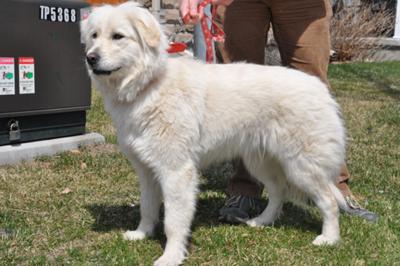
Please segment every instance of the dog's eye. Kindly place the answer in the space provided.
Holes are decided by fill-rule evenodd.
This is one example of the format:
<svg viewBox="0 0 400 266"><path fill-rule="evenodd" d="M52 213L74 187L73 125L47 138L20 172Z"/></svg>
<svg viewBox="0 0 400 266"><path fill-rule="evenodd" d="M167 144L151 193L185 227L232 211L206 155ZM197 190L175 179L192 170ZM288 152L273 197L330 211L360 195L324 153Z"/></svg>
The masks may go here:
<svg viewBox="0 0 400 266"><path fill-rule="evenodd" d="M96 39L97 37L97 33L96 32L91 35L92 39Z"/></svg>
<svg viewBox="0 0 400 266"><path fill-rule="evenodd" d="M112 39L115 40L119 40L125 37L121 34L117 33L116 33L112 35Z"/></svg>

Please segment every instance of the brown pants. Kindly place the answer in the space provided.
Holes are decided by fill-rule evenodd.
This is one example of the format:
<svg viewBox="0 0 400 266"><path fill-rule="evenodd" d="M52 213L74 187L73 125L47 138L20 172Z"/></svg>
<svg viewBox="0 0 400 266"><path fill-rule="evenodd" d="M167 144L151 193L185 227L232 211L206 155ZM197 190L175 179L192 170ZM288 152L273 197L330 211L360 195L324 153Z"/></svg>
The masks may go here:
<svg viewBox="0 0 400 266"><path fill-rule="evenodd" d="M267 40L267 33L270 25L272 25L275 39L278 45L283 65L295 68L318 77L329 86L327 76L330 48L330 39L329 26L332 13L329 0L235 0L226 8L224 26L226 35L225 46L227 53L232 61L246 61L250 63L264 64L265 56L265 44ZM228 195L242 195L254 197L260 197L264 186L251 177L241 160L234 162L236 173L228 185ZM345 164L337 180L340 188L345 195L351 193L344 181L348 181L349 175Z"/></svg>

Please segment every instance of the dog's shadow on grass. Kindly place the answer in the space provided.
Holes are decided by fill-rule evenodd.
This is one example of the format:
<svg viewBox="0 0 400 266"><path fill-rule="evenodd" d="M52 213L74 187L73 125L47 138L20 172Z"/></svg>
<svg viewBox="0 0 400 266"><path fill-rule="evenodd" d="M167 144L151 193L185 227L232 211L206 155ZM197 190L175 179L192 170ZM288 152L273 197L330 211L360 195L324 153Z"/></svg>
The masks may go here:
<svg viewBox="0 0 400 266"><path fill-rule="evenodd" d="M219 219L219 209L225 204L225 198L222 192L226 189L228 178L233 173L231 164L227 163L216 167L212 167L202 174L207 178L202 178L200 189L202 193L197 202L197 209L191 230L196 230L196 227L205 226L211 226L215 227L225 225ZM118 230L134 230L138 226L140 219L140 207L137 205L133 206L129 205L116 205L95 204L85 206L95 220L92 226L92 230L99 232ZM275 222L274 227L296 228L302 231L311 231L317 233L321 231L322 220L316 217L315 213L290 204L285 204L280 218ZM163 235L162 223L157 227L155 237L165 239ZM265 198L260 201L263 208L267 205L268 200ZM163 220L164 212L161 207L160 220ZM239 224L234 226L244 226Z"/></svg>
<svg viewBox="0 0 400 266"><path fill-rule="evenodd" d="M115 205L93 204L85 207L90 213L95 220L92 226L92 230L98 232L105 232L115 230L134 230L138 226L140 219L140 207L137 205L133 206L127 205ZM219 219L219 210L224 204L225 199L222 193L205 193L197 202L197 209L191 230L196 230L196 227L201 227L206 226L215 227L225 225ZM322 223L321 219L317 218L313 213L290 204L285 204L283 208L283 212L280 217L275 223L274 227L296 228L302 231L310 231L316 233L320 232ZM157 227L155 237L165 239L163 235L162 223ZM201 185L201 191L221 192L221 190L210 190L210 184L206 183ZM263 199L260 204L264 207L268 204L268 199ZM161 207L160 220L163 220L164 212ZM219 181L211 180L211 183ZM219 183L216 187L222 187ZM235 226L245 226L240 224Z"/></svg>
<svg viewBox="0 0 400 266"><path fill-rule="evenodd" d="M89 212L94 219L95 220L92 226L92 230L98 232L105 232L114 230L118 229L125 230L132 230L139 224L140 216L140 211L139 206L121 205L114 205L96 204L84 206Z"/></svg>
<svg viewBox="0 0 400 266"><path fill-rule="evenodd" d="M322 220L316 216L314 211L305 210L290 203L286 203L283 207L283 210L280 216L275 222L273 226L276 228L295 228L298 230L305 232L309 232L320 233L322 226ZM194 229L199 226L223 226L225 224L219 220L219 210L224 204L225 199L222 197L210 197L206 199L200 199L197 204L197 209L196 216L193 222ZM268 205L268 199L264 198L260 201L262 206L262 210ZM248 226L244 224L234 224L231 226Z"/></svg>

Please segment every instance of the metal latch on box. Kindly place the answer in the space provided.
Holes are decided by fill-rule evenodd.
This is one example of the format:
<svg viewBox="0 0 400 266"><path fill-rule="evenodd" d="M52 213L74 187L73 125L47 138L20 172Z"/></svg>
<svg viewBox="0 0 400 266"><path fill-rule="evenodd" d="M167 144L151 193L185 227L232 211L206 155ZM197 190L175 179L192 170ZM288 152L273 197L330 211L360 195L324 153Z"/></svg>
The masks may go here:
<svg viewBox="0 0 400 266"><path fill-rule="evenodd" d="M20 141L21 137L21 134L19 126L19 122L14 120L11 120L9 123L9 141L12 142Z"/></svg>

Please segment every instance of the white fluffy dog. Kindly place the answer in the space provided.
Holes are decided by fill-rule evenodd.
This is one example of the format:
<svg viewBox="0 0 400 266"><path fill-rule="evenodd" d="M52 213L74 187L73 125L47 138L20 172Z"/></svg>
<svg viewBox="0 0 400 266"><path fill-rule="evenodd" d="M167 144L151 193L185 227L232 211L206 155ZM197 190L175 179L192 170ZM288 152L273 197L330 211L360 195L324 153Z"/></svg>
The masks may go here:
<svg viewBox="0 0 400 266"><path fill-rule="evenodd" d="M335 179L345 158L345 132L337 104L326 87L319 79L295 70L281 67L272 67L241 63L224 65L206 64L190 59L169 58L166 52L167 42L158 22L148 11L134 3L130 2L117 6L104 6L95 8L89 17L81 23L82 39L86 46L88 70L94 86L102 93L106 109L109 113L117 130L119 145L136 170L140 180L141 198L140 204L141 218L137 230L125 232L124 239L139 240L151 234L159 219L159 210L163 198L165 209L165 230L167 241L164 253L154 265L177 265L182 263L186 254L186 246L195 209L199 170L210 163L241 157L251 174L265 184L269 194L269 205L259 216L246 222L251 226L261 226L273 223L281 209L283 202L288 200L298 202L306 196L315 202L323 217L322 233L312 243L316 245L335 244L339 239L338 205L347 208L340 191L335 187Z"/></svg>

